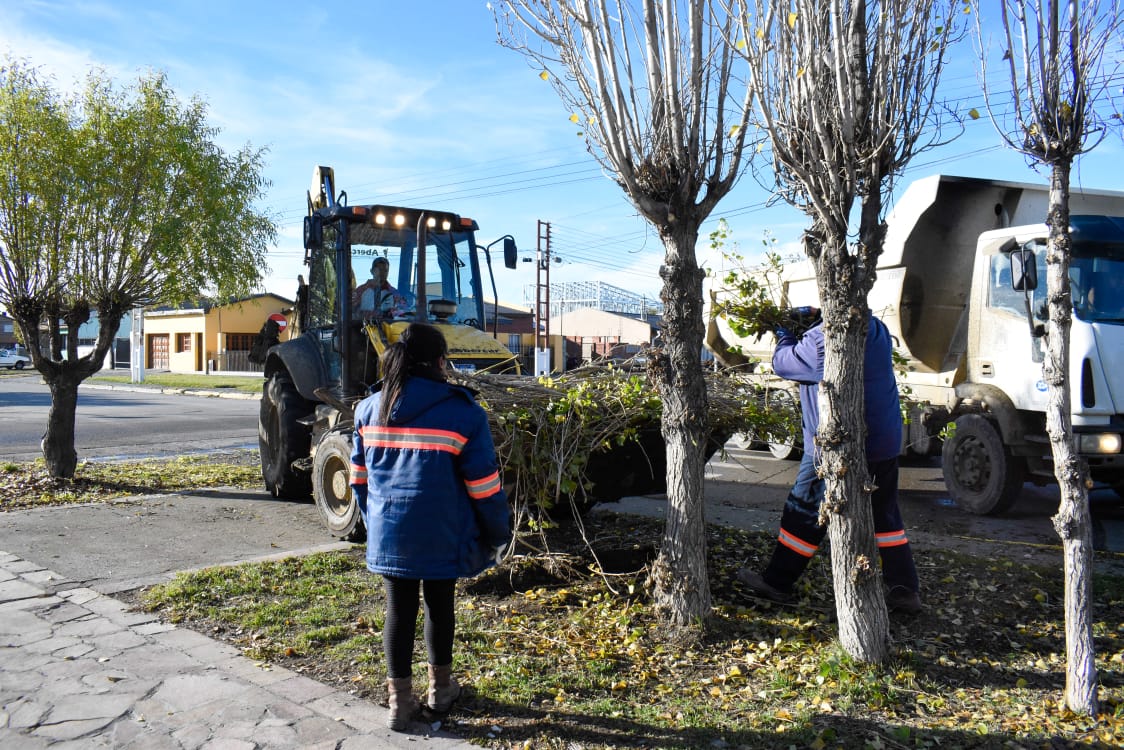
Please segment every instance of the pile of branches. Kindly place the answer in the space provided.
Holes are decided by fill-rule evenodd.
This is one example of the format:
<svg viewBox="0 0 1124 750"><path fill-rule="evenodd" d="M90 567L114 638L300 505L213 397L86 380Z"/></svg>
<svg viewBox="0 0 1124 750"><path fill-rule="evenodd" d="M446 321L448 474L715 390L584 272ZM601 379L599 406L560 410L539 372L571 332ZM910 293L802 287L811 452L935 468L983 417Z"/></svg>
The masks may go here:
<svg viewBox="0 0 1124 750"><path fill-rule="evenodd" d="M654 385L643 372L624 367L591 365L553 377L539 378L481 373L457 375L456 379L475 390L488 415L506 485L520 523L529 519L534 524L551 517L552 509L586 508L597 499L587 470L591 457L629 447L633 456L643 436L659 430L663 404ZM707 372L710 438L720 446L733 434L777 430L778 415L771 415L745 379L723 372ZM648 456L654 465L663 466L663 456Z"/></svg>

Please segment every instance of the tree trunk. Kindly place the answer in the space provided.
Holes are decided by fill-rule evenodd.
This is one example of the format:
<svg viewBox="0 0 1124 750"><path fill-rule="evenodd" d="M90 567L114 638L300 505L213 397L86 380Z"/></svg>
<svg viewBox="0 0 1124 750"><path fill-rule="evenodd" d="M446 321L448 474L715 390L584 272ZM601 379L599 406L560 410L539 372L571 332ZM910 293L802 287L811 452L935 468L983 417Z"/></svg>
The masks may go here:
<svg viewBox="0 0 1124 750"><path fill-rule="evenodd" d="M868 663L882 663L889 655L889 619L883 595L881 574L870 501L871 485L865 456L864 357L867 328L866 306L847 302L856 282L854 258L845 258L843 247L828 247L819 259L818 277L826 281L821 290L825 333L824 375L819 388L820 418L817 442L820 452L820 470L827 486L820 518L828 523L834 588L841 646L853 659Z"/></svg>
<svg viewBox="0 0 1124 750"><path fill-rule="evenodd" d="M51 476L57 478L73 478L77 463L77 456L75 448L75 424L78 388L81 378L77 378L64 364L48 382L52 397L52 401L48 416L47 429L42 442L42 447L48 471Z"/></svg>
<svg viewBox="0 0 1124 750"><path fill-rule="evenodd" d="M711 600L706 563L707 552L703 484L705 447L709 432L706 389L700 357L703 337L703 319L701 307L703 274L693 257L698 228L672 226L664 232L665 264L661 271L663 286L661 297L664 305L663 345L653 358L650 367L663 403L661 430L666 446L667 516L661 551L652 569L655 602L670 624L682 626L704 623L710 615Z"/></svg>
<svg viewBox="0 0 1124 750"><path fill-rule="evenodd" d="M1047 253L1047 290L1049 315L1044 373L1048 386L1047 427L1060 494L1059 509L1052 522L1063 543L1067 664L1066 673L1065 703L1072 711L1093 716L1097 711L1095 655L1091 611L1092 601L1092 527L1088 503L1087 466L1075 450L1072 426L1069 357L1072 306L1069 285L1070 238L1068 232L1070 162L1057 162L1052 167L1048 217L1049 237Z"/></svg>

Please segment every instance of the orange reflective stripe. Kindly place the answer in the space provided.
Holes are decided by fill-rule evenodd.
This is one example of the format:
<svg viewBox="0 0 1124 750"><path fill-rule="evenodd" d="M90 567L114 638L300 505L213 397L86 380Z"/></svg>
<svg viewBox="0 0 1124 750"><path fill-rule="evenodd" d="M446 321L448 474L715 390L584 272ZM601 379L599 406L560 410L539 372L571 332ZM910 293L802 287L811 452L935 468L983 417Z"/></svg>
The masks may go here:
<svg viewBox="0 0 1124 750"><path fill-rule="evenodd" d="M367 484L367 480L368 474L365 465L350 464L351 475L350 484Z"/></svg>
<svg viewBox="0 0 1124 750"><path fill-rule="evenodd" d="M499 473L497 470L490 475L480 479L474 480L465 480L465 484L467 491L471 498L479 500L490 496L498 492L501 487L501 482Z"/></svg>
<svg viewBox="0 0 1124 750"><path fill-rule="evenodd" d="M805 557L812 557L817 550L816 546L809 544L787 532L782 528L778 537L778 542L784 546Z"/></svg>
<svg viewBox="0 0 1124 750"><path fill-rule="evenodd" d="M467 442L467 438L459 433L445 430L407 427L391 427L372 425L366 425L359 430L366 446L373 447L440 451L458 455L462 452Z"/></svg>
<svg viewBox="0 0 1124 750"><path fill-rule="evenodd" d="M908 540L904 530L876 534L877 547L890 547L908 544Z"/></svg>

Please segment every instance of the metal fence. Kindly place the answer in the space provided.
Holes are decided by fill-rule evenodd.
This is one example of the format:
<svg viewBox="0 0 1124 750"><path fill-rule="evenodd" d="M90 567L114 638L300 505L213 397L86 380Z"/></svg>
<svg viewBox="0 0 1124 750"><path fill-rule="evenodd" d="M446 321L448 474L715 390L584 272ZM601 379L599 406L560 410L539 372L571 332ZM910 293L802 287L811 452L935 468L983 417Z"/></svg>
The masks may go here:
<svg viewBox="0 0 1124 750"><path fill-rule="evenodd" d="M264 372L263 364L252 363L249 359L250 351L228 350L209 357L212 363L211 370L221 372Z"/></svg>

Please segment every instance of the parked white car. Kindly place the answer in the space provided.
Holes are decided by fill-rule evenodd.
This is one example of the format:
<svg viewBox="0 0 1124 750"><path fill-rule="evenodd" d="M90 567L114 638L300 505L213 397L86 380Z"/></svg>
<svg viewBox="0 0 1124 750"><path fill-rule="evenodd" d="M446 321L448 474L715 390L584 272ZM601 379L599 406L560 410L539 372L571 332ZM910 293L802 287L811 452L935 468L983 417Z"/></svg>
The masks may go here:
<svg viewBox="0 0 1124 750"><path fill-rule="evenodd" d="M29 357L19 354L14 350L4 349L0 349L0 367L19 370L29 366L31 361Z"/></svg>

